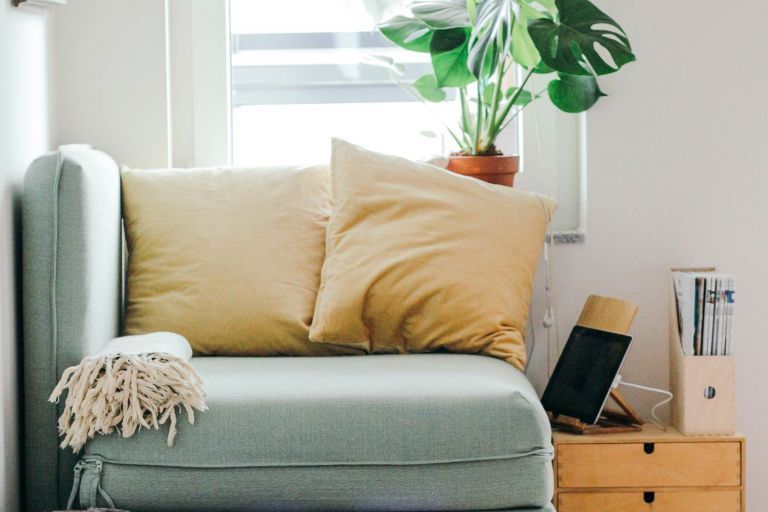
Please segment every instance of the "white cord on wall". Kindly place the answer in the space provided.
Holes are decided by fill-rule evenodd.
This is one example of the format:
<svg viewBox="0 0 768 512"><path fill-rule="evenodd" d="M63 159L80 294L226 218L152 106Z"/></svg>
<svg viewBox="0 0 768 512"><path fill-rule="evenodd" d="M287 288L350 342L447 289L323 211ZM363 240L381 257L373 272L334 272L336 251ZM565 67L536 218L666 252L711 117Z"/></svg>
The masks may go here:
<svg viewBox="0 0 768 512"><path fill-rule="evenodd" d="M551 377L553 369L552 360L552 338L554 333L556 345L556 356L560 355L560 345L559 330L555 314L553 268L554 244L554 234L552 230L551 213L546 207L543 200L539 194L539 199L546 212L548 222L544 249L545 271L545 310L542 324L547 330L547 353L546 358L547 370L547 378ZM535 137L536 147L543 167L549 167L545 160L549 157L543 150L537 102L533 102L532 109L534 117ZM555 173L555 196L557 196L557 173Z"/></svg>
<svg viewBox="0 0 768 512"><path fill-rule="evenodd" d="M546 268L545 273L545 312L542 324L547 330L547 378L551 377L551 328L556 324L554 313L552 283L552 258L554 243L554 238L551 229L551 212L547 207L545 202L541 194L536 193L547 220L546 238L544 243L543 254ZM533 304L532 301L529 307L529 315L530 337L531 341L526 363L525 372L527 374L535 349L536 344L535 323L533 320Z"/></svg>
<svg viewBox="0 0 768 512"><path fill-rule="evenodd" d="M552 327L556 327L556 322L553 295L553 286L552 265L554 249L554 235L552 231L551 212L547 207L541 195L537 193L538 198L547 218L547 225L546 236L543 250L543 254L545 265L545 308L544 317L542 323L543 327L547 329L547 378L551 377L552 367L551 363L552 331ZM531 321L532 341L532 346L535 346L535 327ZM531 350L531 355L533 354L533 350Z"/></svg>

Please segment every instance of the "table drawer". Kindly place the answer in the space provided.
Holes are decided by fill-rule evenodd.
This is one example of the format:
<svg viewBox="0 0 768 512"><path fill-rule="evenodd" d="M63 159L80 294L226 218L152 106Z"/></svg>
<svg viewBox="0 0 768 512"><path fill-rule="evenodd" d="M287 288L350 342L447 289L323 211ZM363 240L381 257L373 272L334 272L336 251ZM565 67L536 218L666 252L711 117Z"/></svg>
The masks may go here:
<svg viewBox="0 0 768 512"><path fill-rule="evenodd" d="M703 490L701 491L664 491L651 493L637 492L567 492L559 494L557 512L715 512L741 512L741 496L739 490Z"/></svg>
<svg viewBox="0 0 768 512"><path fill-rule="evenodd" d="M741 486L741 445L737 442L694 442L678 443L667 443L583 444L562 444L557 447L558 488L623 488Z"/></svg>

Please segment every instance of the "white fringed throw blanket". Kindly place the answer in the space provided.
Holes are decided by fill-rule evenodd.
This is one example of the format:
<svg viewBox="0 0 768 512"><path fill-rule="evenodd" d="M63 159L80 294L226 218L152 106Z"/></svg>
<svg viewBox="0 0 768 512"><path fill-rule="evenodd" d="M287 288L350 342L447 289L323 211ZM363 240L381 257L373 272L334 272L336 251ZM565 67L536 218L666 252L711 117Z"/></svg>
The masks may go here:
<svg viewBox="0 0 768 512"><path fill-rule="evenodd" d="M194 410L203 411L207 410L204 400L203 382L189 361L192 355L191 347L185 338L173 333L160 332L137 336L127 336L111 340L98 355L85 357L80 364L66 369L48 400L57 404L63 392L67 391L65 406L58 422L59 433L63 438L60 448L71 447L74 453L79 452L86 442L97 434L110 434L116 429L126 438L133 436L140 428L159 429L162 424L169 423L167 443L172 446L176 433L176 408L185 409L189 423L194 424Z"/></svg>

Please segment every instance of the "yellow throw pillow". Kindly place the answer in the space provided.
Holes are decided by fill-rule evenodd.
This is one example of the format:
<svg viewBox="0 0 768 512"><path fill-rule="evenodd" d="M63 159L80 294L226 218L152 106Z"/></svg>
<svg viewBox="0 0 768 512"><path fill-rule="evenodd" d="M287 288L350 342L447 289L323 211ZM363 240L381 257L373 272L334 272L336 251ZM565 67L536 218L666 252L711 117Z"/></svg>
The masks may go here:
<svg viewBox="0 0 768 512"><path fill-rule="evenodd" d="M315 342L345 345L378 353L425 352L439 350L485 354L503 359L521 369L526 362L524 335L531 295L532 284L545 238L546 226L556 204L549 198L460 176L430 165L372 152L341 140L333 140L331 172L335 208L328 225L325 262L309 339Z"/></svg>
<svg viewBox="0 0 768 512"><path fill-rule="evenodd" d="M279 167L250 169L192 169L122 170L123 208L128 249L126 333L130 335L158 331L171 331L186 337L198 355L323 355L356 352L348 348L317 345L309 342L308 336L324 255L325 228L331 208L329 171L327 165L302 168Z"/></svg>

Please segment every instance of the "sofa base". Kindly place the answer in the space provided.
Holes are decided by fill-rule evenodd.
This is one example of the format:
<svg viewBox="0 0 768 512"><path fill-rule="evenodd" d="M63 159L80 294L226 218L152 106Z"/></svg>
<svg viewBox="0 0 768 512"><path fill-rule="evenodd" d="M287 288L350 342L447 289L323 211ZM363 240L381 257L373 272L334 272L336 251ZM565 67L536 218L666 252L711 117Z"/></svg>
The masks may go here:
<svg viewBox="0 0 768 512"><path fill-rule="evenodd" d="M134 512L156 512L260 510L290 510L294 511L331 510L403 511L410 510L508 510L552 511L547 508L553 489L551 462L548 456L533 455L523 458L422 465L379 466L245 467L221 468L146 466L117 464L92 456L86 457L80 487L80 504L83 508L113 504L104 501L107 495L116 507Z"/></svg>

